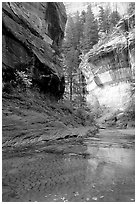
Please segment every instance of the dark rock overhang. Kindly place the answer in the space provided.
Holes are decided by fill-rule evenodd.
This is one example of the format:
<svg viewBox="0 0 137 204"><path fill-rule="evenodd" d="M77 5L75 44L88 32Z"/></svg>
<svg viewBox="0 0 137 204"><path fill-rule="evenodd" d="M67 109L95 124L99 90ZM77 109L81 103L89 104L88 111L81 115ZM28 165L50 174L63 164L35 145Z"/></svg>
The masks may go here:
<svg viewBox="0 0 137 204"><path fill-rule="evenodd" d="M32 76L32 80L39 84L44 91L53 92L53 94L60 97L63 93L64 87L64 76L62 67L59 58L59 47L61 44L64 34L65 25L67 18L65 10L63 3L53 2L3 2L2 5L2 53L3 72L4 74L13 72L17 70L21 71L21 67L25 67L31 72ZM9 80L9 74L6 79Z"/></svg>
<svg viewBox="0 0 137 204"><path fill-rule="evenodd" d="M34 54L39 60L39 61L50 69L52 73L56 74L59 76L60 75L62 71L57 65L53 63L53 56L55 52L55 51L52 47L52 42L57 40L61 42L63 38L63 32L65 28L66 19L65 9L64 5L61 4L63 3L39 3L40 10L46 13L46 9L49 9L48 6L56 8L54 10L58 20L56 23L56 29L58 26L58 29L56 35L52 38L54 39L49 38L50 34L48 31L44 33L40 31L39 25L37 26L35 25L35 21L33 21L27 12L29 11L28 7L30 6L33 7L38 6L34 4L36 3L29 4L31 3L11 3L13 2L8 3L4 2L2 5L2 15L3 33L3 35L5 30L10 36L11 36L19 42ZM46 18L45 25L47 21L47 25L48 27L49 21L50 20ZM63 11L59 10L63 8L64 9ZM58 39L56 39L60 36L58 35L62 36ZM49 14L52 16L52 13Z"/></svg>

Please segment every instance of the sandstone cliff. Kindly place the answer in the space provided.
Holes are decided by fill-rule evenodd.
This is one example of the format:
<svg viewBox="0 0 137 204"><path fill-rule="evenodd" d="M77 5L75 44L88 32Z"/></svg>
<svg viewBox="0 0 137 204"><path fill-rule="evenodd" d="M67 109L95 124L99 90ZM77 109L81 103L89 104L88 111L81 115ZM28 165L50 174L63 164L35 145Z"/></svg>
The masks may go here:
<svg viewBox="0 0 137 204"><path fill-rule="evenodd" d="M135 15L133 14L132 16L121 19L119 23L118 23L116 27L110 35L105 36L82 58L81 68L86 71L85 72L85 73L88 77L92 75L92 77L91 77L97 86L101 86L106 84L115 84L120 82L121 81L128 81L132 80L134 76L135 62L135 28L134 30L135 22ZM108 81L103 81L102 76L105 72L109 73L110 77Z"/></svg>
<svg viewBox="0 0 137 204"><path fill-rule="evenodd" d="M88 89L89 93L87 99L92 106L96 113L98 112L100 107L104 108L108 107L111 114L116 112L128 110L131 105L132 107L129 114L128 120L134 119L134 97L132 93L134 92L135 68L135 14L132 15L125 17L119 21L117 25L111 33L100 40L87 54L82 56L81 68L85 74L87 78Z"/></svg>
<svg viewBox="0 0 137 204"><path fill-rule="evenodd" d="M41 2L4 2L2 5L2 38L3 46L2 44L3 58L3 82L7 82L13 81L17 73L22 71L29 76L31 81L33 85L36 84L39 86L42 91L51 93L56 97L60 98L62 96L64 89L64 80L63 73L59 58L59 48L61 44L64 34L65 24L67 19L65 9L63 3L51 2L39 3Z"/></svg>

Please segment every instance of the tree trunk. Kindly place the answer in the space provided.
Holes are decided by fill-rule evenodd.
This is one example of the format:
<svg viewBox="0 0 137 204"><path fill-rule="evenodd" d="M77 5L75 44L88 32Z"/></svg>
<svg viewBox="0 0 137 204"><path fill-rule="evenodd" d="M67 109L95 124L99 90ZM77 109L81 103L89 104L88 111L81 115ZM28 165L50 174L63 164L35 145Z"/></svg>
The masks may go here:
<svg viewBox="0 0 137 204"><path fill-rule="evenodd" d="M72 86L73 82L72 81L72 74L71 72L70 79L70 100L72 103L72 93L73 95L72 90Z"/></svg>

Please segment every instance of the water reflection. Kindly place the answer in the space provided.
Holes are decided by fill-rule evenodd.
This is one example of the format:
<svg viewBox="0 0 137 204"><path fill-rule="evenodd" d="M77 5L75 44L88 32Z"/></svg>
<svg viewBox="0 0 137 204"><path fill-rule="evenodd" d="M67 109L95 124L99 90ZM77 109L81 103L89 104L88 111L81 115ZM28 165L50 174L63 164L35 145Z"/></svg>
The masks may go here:
<svg viewBox="0 0 137 204"><path fill-rule="evenodd" d="M90 145L88 146L87 147L87 152L92 156L96 157L97 160L105 161L106 163L110 162L116 164L114 165L119 165L125 168L130 169L134 168L135 160L134 162L135 158L134 150L132 149L121 148L115 147L104 148L100 147L91 147Z"/></svg>
<svg viewBox="0 0 137 204"><path fill-rule="evenodd" d="M87 151L91 156L90 160L89 158L88 160L87 173L87 180L90 180L90 182L97 182L105 184L110 184L112 183L119 178L122 178L129 174L133 175L135 170L135 157L134 150L132 149L120 148L116 148L112 147L106 148L93 147L89 145L88 147L87 145Z"/></svg>
<svg viewBox="0 0 137 204"><path fill-rule="evenodd" d="M130 199L134 199L133 194L134 196L134 173L135 157L134 150L132 149L121 148L117 146L106 147L100 146L100 141L96 141L93 147L93 143L89 140L86 144L87 146L80 145L69 147L65 143L66 150L66 154L41 153L36 153L28 159L28 157L18 158L14 161L13 159L10 167L10 159L8 162L9 168L6 173L6 166L4 166L6 174L6 177L4 174L5 181L10 186L14 185L14 189L17 189L18 194L18 198L8 198L8 201L36 201L40 202L57 201L95 201L101 199L105 199L109 202L111 197L115 201L117 195L117 199L121 199L121 201L129 201ZM123 182L126 189L123 193ZM115 188L119 190L119 192L115 194ZM12 171L13 166L14 167L16 171ZM83 157L83 154L88 155L88 156ZM59 147L62 149L62 146Z"/></svg>

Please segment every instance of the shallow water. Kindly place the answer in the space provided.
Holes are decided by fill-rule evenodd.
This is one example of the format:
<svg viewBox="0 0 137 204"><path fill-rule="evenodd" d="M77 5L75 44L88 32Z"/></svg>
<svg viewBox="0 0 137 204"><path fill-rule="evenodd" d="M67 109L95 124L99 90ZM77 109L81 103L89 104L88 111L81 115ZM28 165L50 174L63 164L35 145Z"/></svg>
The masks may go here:
<svg viewBox="0 0 137 204"><path fill-rule="evenodd" d="M10 153L10 158L5 157L5 152L3 155L3 201L19 202L26 201L24 202L32 201L43 202L54 201L66 202L77 201L81 202L83 201L98 202L113 201L117 202L119 201L126 202L135 200L135 163L134 140L131 136L115 136L115 134L105 136L100 133L94 138L87 138L83 140L78 140L64 141L57 144L53 144L46 147L44 145L33 149L27 149L21 152L19 157L18 154Z"/></svg>

